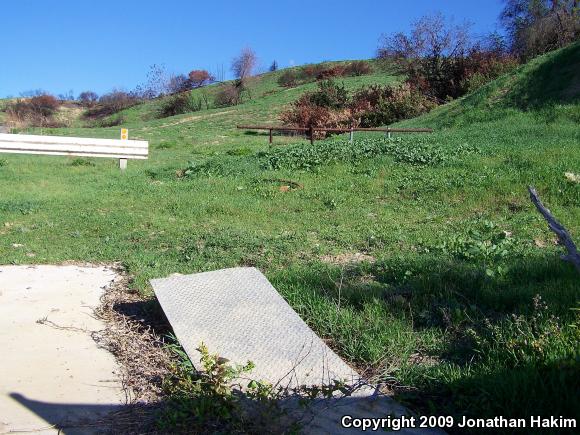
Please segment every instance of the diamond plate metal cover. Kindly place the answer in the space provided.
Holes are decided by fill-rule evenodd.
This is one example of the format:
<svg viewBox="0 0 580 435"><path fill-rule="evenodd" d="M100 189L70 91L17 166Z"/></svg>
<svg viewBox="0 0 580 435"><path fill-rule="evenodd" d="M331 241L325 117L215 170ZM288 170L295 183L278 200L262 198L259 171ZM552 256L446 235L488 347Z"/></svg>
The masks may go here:
<svg viewBox="0 0 580 435"><path fill-rule="evenodd" d="M207 345L211 353L217 353L235 363L245 364L249 360L253 361L256 367L249 377L285 386L328 384L332 379L342 379L351 384L358 380L358 375L315 334L281 296L262 273L258 269L241 267L187 275L175 275L162 279L151 280L154 291L178 339L196 368L200 369L198 346L202 342Z"/></svg>

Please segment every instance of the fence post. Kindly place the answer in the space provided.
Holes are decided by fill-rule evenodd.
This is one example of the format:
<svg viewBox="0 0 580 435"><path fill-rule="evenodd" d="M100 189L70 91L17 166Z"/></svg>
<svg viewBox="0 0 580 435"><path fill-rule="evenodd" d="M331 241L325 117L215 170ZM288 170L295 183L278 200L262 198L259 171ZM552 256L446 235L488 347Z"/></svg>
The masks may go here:
<svg viewBox="0 0 580 435"><path fill-rule="evenodd" d="M352 143L353 141L354 134L354 130L352 128L350 131L350 137L349 142Z"/></svg>
<svg viewBox="0 0 580 435"><path fill-rule="evenodd" d="M391 132L389 127L387 127L387 134L386 132L387 138L389 138L390 140L391 136Z"/></svg>
<svg viewBox="0 0 580 435"><path fill-rule="evenodd" d="M272 129L270 129L269 132L269 142L271 145L273 141L272 134Z"/></svg>
<svg viewBox="0 0 580 435"><path fill-rule="evenodd" d="M309 131L310 135L310 140L312 146L314 143L314 131L315 131L313 127L311 126Z"/></svg>

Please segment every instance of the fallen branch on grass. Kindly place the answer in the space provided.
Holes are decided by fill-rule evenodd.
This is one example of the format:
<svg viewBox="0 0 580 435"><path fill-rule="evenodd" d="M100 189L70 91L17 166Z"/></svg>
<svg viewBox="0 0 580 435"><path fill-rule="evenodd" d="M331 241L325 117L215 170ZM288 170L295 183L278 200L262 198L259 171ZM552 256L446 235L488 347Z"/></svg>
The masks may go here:
<svg viewBox="0 0 580 435"><path fill-rule="evenodd" d="M561 245L563 245L567 250L569 254L561 256L562 260L572 263L580 273L580 254L579 254L576 246L566 228L559 223L551 213L550 210L545 207L541 201L535 188L529 185L528 190L530 194L530 198L539 212L544 217L548 224L548 226L557 236Z"/></svg>

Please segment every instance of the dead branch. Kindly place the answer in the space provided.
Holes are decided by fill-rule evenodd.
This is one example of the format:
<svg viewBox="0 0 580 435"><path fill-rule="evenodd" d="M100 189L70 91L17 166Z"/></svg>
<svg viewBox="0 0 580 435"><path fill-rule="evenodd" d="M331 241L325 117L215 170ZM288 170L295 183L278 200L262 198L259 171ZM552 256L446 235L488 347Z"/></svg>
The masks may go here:
<svg viewBox="0 0 580 435"><path fill-rule="evenodd" d="M544 217L548 224L549 229L554 232L557 236L561 245L563 245L567 250L567 255L561 255L562 260L572 263L580 273L580 255L578 252L577 248L570 235L564 226L559 223L551 213L550 210L545 207L541 201L535 188L531 186L528 186L528 190L530 194L530 198L536 207L540 214Z"/></svg>
<svg viewBox="0 0 580 435"><path fill-rule="evenodd" d="M287 184L296 189L300 189L304 188L303 184L300 183L292 180L279 178L271 178L266 179L263 179L263 181L268 182L276 182L283 183Z"/></svg>

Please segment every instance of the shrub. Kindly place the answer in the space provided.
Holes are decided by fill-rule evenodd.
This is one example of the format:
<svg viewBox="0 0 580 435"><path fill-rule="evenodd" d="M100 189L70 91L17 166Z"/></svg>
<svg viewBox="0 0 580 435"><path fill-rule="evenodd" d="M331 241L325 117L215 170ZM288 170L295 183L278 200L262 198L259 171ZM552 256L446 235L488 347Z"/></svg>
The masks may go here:
<svg viewBox="0 0 580 435"><path fill-rule="evenodd" d="M322 65L318 64L314 65L308 65L301 68L300 72L301 78L307 81L310 80L315 80L320 73L325 69Z"/></svg>
<svg viewBox="0 0 580 435"><path fill-rule="evenodd" d="M295 70L291 69L286 69L280 76L277 81L280 86L289 88L297 86L299 77Z"/></svg>
<svg viewBox="0 0 580 435"><path fill-rule="evenodd" d="M239 79L231 83L227 83L222 85L217 93L214 98L214 105L217 107L226 107L236 105L242 102L244 92L246 92L245 82Z"/></svg>
<svg viewBox="0 0 580 435"><path fill-rule="evenodd" d="M408 83L396 87L392 86L371 85L361 89L354 94L351 106L352 115L362 127L376 127L390 124L399 120L404 119L411 118L428 111L436 105L429 100L421 93Z"/></svg>
<svg viewBox="0 0 580 435"><path fill-rule="evenodd" d="M303 94L298 100L293 103L291 108L283 112L280 117L283 123L294 125L300 127L323 127L336 128L347 127L352 124L351 111L348 109L349 99L348 91L343 86L337 84L330 80L319 82L319 89L315 91ZM317 132L318 135L324 135L324 132Z"/></svg>
<svg viewBox="0 0 580 435"><path fill-rule="evenodd" d="M350 126L351 122L350 112L345 109L340 111L314 105L302 98L295 102L294 107L282 113L281 118L283 123L301 127L317 127L340 128L345 128ZM324 131L315 132L319 138L325 136Z"/></svg>
<svg viewBox="0 0 580 435"><path fill-rule="evenodd" d="M368 62L360 61L355 61L348 64L344 69L344 75L353 76L358 76L367 75L371 73L372 71L371 67Z"/></svg>
<svg viewBox="0 0 580 435"><path fill-rule="evenodd" d="M345 65L335 65L330 67L326 67L320 64L314 65L308 65L298 69L287 69L278 79L278 85L285 87L294 87L301 83L311 82L317 80L327 80L339 77L354 76L359 76L369 74L372 70L368 62L360 61L355 61Z"/></svg>
<svg viewBox="0 0 580 435"><path fill-rule="evenodd" d="M376 127L390 124L396 121L416 116L431 109L435 105L408 83L398 87L374 85L362 88L351 97L343 85L339 85L330 80L319 82L318 90L305 93L286 110L280 116L282 122L300 127L314 127L347 128L353 126Z"/></svg>
<svg viewBox="0 0 580 435"><path fill-rule="evenodd" d="M51 117L58 108L60 104L58 100L52 95L44 94L46 95L37 96L30 99L28 103L33 111L38 114L45 117Z"/></svg>
<svg viewBox="0 0 580 435"><path fill-rule="evenodd" d="M476 47L471 52L469 56L465 59L464 65L463 78L460 83L461 91L462 94L471 92L495 79L500 76L516 68L518 64L518 60L513 56L501 53L497 53Z"/></svg>
<svg viewBox="0 0 580 435"><path fill-rule="evenodd" d="M126 121L125 117L121 114L117 114L119 115L109 117L101 120L97 123L98 127L113 127L121 125Z"/></svg>
<svg viewBox="0 0 580 435"><path fill-rule="evenodd" d="M202 109L202 103L201 99L195 100L192 96L190 92L185 92L180 94L177 94L167 99L165 103L162 106L160 112L160 117L167 117L185 113L189 112L198 111Z"/></svg>
<svg viewBox="0 0 580 435"><path fill-rule="evenodd" d="M86 116L91 117L105 117L116 113L120 111L138 104L140 100L135 96L123 91L115 90L101 96L97 105L86 113Z"/></svg>
<svg viewBox="0 0 580 435"><path fill-rule="evenodd" d="M325 80L337 77L341 77L345 75L345 67L341 65L335 65L335 66L328 68L323 69L316 75L316 79L319 80Z"/></svg>
<svg viewBox="0 0 580 435"><path fill-rule="evenodd" d="M71 166L83 167L84 166L95 166L95 164L93 161L83 158L74 158L70 163Z"/></svg>
<svg viewBox="0 0 580 435"><path fill-rule="evenodd" d="M6 111L8 118L14 123L35 126L55 126L57 125L53 118L54 115L61 103L53 96L48 94L44 94L24 100L19 100L7 106Z"/></svg>
<svg viewBox="0 0 580 435"><path fill-rule="evenodd" d="M326 80L319 83L319 90L307 94L308 100L314 105L322 107L339 109L344 108L349 104L349 97L348 92L343 85L339 85L331 80Z"/></svg>

